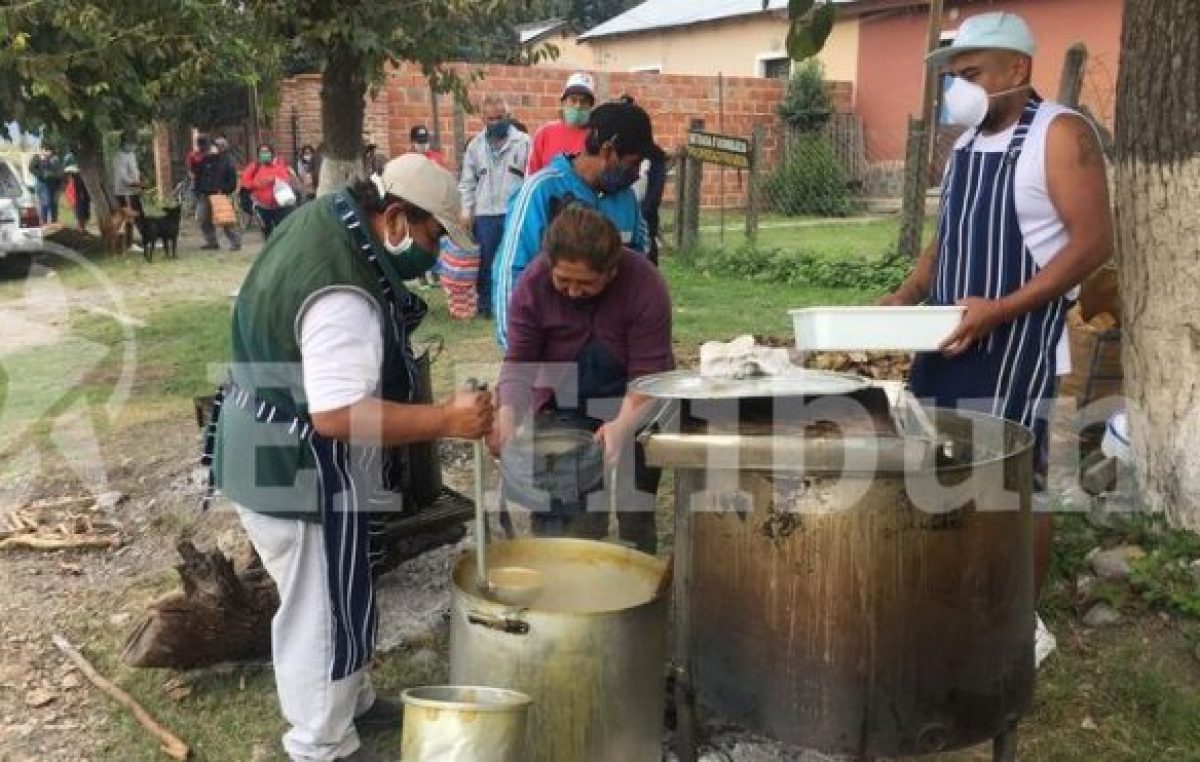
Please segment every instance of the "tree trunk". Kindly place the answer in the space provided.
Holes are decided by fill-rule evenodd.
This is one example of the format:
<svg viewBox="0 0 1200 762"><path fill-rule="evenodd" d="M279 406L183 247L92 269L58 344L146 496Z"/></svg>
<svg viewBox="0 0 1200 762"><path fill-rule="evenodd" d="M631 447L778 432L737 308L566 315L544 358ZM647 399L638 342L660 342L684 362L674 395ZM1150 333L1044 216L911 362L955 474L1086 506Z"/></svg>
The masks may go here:
<svg viewBox="0 0 1200 762"><path fill-rule="evenodd" d="M1197 0L1128 0L1125 7L1123 41L1118 88L1116 197L1118 233L1118 261L1124 321L1124 370L1139 481L1150 507L1165 512L1173 524L1200 530L1200 310L1196 302L1200 289L1200 79L1200 26L1196 25Z"/></svg>
<svg viewBox="0 0 1200 762"><path fill-rule="evenodd" d="M115 202L108 188L101 136L94 128L86 128L79 134L77 159L82 177L92 200L93 215L98 219L105 220L111 215Z"/></svg>
<svg viewBox="0 0 1200 762"><path fill-rule="evenodd" d="M322 195L354 178L362 176L363 132L365 113L365 97L367 89L366 67L361 57L348 47L334 44L330 47L326 66L322 74L321 99L323 139L325 145L319 180L318 195Z"/></svg>
<svg viewBox="0 0 1200 762"><path fill-rule="evenodd" d="M169 595L154 604L147 618L130 634L122 651L121 660L133 667L162 667L189 669L223 662L269 659L271 653L270 622L279 604L277 589L255 556L239 570L219 550L201 554L190 542L184 541L176 547L183 561L177 568L184 591Z"/></svg>

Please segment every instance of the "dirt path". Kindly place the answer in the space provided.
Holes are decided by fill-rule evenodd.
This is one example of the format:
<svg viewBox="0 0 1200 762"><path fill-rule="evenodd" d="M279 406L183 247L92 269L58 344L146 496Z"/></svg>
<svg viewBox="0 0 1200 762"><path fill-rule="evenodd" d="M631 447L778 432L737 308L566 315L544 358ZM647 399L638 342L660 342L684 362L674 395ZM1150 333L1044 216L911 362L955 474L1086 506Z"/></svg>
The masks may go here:
<svg viewBox="0 0 1200 762"><path fill-rule="evenodd" d="M113 709L51 645L50 634L60 631L85 648L96 638L120 638L145 603L171 584L175 539L186 528L203 544L235 545L239 541L233 514L200 515L195 509L203 486L203 474L196 469L197 429L187 420L162 419L155 411L138 411L138 400L130 400L125 418L132 423L104 436L105 487L120 499L93 512L95 517L119 526L123 545L115 551L57 552L0 551L0 586L4 591L0 629L0 761L89 760L112 724ZM124 272L117 286L85 268L75 267L0 285L0 369L7 355L53 347L69 340L72 310L104 315L135 329L144 326L156 305L186 299L209 300L226 295L237 286L258 248L253 240L238 259L228 253L218 259L196 250L200 241L186 236L180 245L180 263L108 262L100 273L138 268L135 275ZM87 494L96 484L82 484L61 456L42 457L36 474L0 466L0 471L17 471L0 490L33 500ZM10 460L29 455L32 445L10 453ZM1 518L12 506L0 505ZM186 276L169 275L172 267Z"/></svg>

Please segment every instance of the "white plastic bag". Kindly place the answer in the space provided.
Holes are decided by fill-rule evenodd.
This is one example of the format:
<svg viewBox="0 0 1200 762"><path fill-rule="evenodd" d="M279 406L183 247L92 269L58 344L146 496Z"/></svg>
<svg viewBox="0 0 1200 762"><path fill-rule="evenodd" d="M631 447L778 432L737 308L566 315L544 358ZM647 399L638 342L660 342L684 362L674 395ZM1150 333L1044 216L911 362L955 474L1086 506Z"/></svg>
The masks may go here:
<svg viewBox="0 0 1200 762"><path fill-rule="evenodd" d="M294 190L288 182L278 179L274 183L273 194L276 202L279 207L288 207L293 206L297 203L297 198Z"/></svg>

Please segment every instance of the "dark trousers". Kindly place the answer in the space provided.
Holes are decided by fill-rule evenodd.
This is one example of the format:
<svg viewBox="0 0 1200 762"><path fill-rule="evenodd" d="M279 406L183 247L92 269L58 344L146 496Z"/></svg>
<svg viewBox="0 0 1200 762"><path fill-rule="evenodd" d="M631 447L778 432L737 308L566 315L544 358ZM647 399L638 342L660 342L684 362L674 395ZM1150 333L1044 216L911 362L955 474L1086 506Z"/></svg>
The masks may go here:
<svg viewBox="0 0 1200 762"><path fill-rule="evenodd" d="M477 288L479 311L481 315L491 314L492 266L503 235L505 219L504 215L475 217L473 228L473 234L480 247L480 268L477 280Z"/></svg>
<svg viewBox="0 0 1200 762"><path fill-rule="evenodd" d="M40 216L42 224L58 222L58 198L60 190L60 184L56 182L47 182L39 181L36 185L36 189Z"/></svg>
<svg viewBox="0 0 1200 762"><path fill-rule="evenodd" d="M256 205L255 210L262 226L264 240L268 239L273 231L291 211L292 207L284 207L268 208Z"/></svg>

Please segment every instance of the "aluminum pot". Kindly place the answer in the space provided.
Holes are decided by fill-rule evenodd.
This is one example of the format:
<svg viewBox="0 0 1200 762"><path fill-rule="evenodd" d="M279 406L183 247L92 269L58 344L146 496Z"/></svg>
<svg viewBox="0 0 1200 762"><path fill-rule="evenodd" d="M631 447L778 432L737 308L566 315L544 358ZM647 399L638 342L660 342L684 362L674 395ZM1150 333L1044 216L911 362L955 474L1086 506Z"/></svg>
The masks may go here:
<svg viewBox="0 0 1200 762"><path fill-rule="evenodd" d="M572 539L524 539L488 545L489 566L532 568L542 573L549 595L524 607L506 605L480 595L475 587L475 555L466 554L453 569L451 625L451 682L490 686L523 692L534 700L529 710L525 760L529 762L659 762L661 754L667 600L654 592L665 565L655 557L612 544Z"/></svg>
<svg viewBox="0 0 1200 762"><path fill-rule="evenodd" d="M779 437L766 447L735 436L649 439L646 453L651 464L676 468L677 511L689 511L691 560L685 593L690 624L686 659L700 704L753 730L810 749L869 758L918 755L960 748L1006 735L1030 706L1033 688L1032 433L1017 424L979 414L936 409L932 417L938 439L938 463L912 468L881 442L875 453L861 440L858 453L840 452L837 441ZM834 476L824 469L863 455L891 465ZM721 468L700 465L727 463L730 447L741 457L738 466Z"/></svg>
<svg viewBox="0 0 1200 762"><path fill-rule="evenodd" d="M401 762L524 762L525 727L530 698L519 692L472 686L428 686L409 689L403 692L404 713L401 746Z"/></svg>

